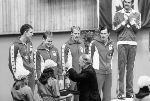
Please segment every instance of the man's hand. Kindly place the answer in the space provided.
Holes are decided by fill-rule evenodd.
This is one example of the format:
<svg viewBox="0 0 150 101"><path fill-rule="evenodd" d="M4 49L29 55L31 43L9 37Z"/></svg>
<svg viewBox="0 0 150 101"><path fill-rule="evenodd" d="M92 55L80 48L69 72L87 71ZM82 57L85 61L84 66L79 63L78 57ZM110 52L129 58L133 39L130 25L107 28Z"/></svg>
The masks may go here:
<svg viewBox="0 0 150 101"><path fill-rule="evenodd" d="M124 14L124 21L128 21L129 17L127 14Z"/></svg>
<svg viewBox="0 0 150 101"><path fill-rule="evenodd" d="M131 26L132 25L136 24L136 19L134 18L133 17L130 21Z"/></svg>
<svg viewBox="0 0 150 101"><path fill-rule="evenodd" d="M128 15L126 14L124 14L124 20L121 24L124 26L125 26L129 19Z"/></svg>
<svg viewBox="0 0 150 101"><path fill-rule="evenodd" d="M66 71L67 71L73 67L71 65L68 61L65 66Z"/></svg>
<svg viewBox="0 0 150 101"><path fill-rule="evenodd" d="M62 75L66 75L66 70L63 70Z"/></svg>

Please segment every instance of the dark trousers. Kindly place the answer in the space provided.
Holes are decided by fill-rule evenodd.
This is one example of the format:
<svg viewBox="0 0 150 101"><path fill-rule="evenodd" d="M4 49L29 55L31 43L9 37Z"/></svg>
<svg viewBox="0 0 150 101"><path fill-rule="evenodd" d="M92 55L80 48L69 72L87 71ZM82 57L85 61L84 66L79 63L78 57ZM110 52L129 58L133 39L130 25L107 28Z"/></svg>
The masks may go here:
<svg viewBox="0 0 150 101"><path fill-rule="evenodd" d="M137 46L135 45L121 44L122 45L118 45L118 62L119 78L119 94L124 94L124 81L125 67L126 69L126 95L130 95L133 94L133 72L134 64L136 53Z"/></svg>

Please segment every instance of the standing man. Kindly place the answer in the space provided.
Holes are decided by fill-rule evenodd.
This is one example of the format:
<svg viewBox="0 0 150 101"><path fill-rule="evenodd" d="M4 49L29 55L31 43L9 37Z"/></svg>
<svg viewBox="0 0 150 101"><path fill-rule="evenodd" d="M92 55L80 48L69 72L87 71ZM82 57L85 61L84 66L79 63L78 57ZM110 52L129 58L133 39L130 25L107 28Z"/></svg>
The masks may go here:
<svg viewBox="0 0 150 101"><path fill-rule="evenodd" d="M58 79L58 78L61 73L61 69L62 69L60 64L61 64L58 50L53 44L53 35L52 33L47 31L47 33L46 31L43 35L43 42L38 46L37 50L34 55L35 59L36 69L37 76L36 74L37 77L35 78L39 79L41 74L43 71L45 67L44 68L45 61L49 59L53 61L56 65L53 69L54 69L54 73L57 79Z"/></svg>
<svg viewBox="0 0 150 101"><path fill-rule="evenodd" d="M112 66L111 62L114 50L112 42L109 37L110 34L108 29L105 27L101 27L99 31L98 29L96 33L99 33L97 37L92 41L89 48L89 52L91 56L93 64L93 68L95 69L98 83L99 93L101 96L101 90L103 94L102 101L110 101L111 99L111 94L112 78L112 71L111 64Z"/></svg>
<svg viewBox="0 0 150 101"><path fill-rule="evenodd" d="M92 66L91 59L89 55L88 54L84 54L80 56L79 60L79 64L82 69L82 72L80 73L78 73L72 68L73 67L68 65L68 68L69 78L74 81L77 82L78 86L78 90L80 91L79 97L79 101L101 101L98 88L97 79L95 71L93 67Z"/></svg>
<svg viewBox="0 0 150 101"><path fill-rule="evenodd" d="M32 52L33 54L32 50L33 48L31 40L33 33L33 28L32 26L28 24L24 24L20 29L20 33L21 35L17 41L16 41L10 46L9 51L9 68L12 74L15 81L21 76L19 75L23 75L28 77L28 82L29 88L30 86L33 92L34 90L35 83L34 76L34 71L35 69L32 57Z"/></svg>
<svg viewBox="0 0 150 101"><path fill-rule="evenodd" d="M71 29L71 36L69 40L63 45L61 50L62 58L62 65L65 72L65 65L68 61L69 62L76 72L79 73L81 72L81 67L79 65L79 58L81 55L82 54L85 52L85 47L83 42L81 41L80 36L80 28L75 26L74 25ZM72 81L71 82L71 87L70 85L69 89L73 90L77 89L75 88L76 84L76 83ZM74 99L74 101L78 101L78 97L75 96Z"/></svg>
<svg viewBox="0 0 150 101"><path fill-rule="evenodd" d="M117 44L118 50L118 61L119 79L119 86L118 99L123 99L124 97L124 79L125 67L127 71L126 74L126 97L128 98L132 98L133 96L133 72L134 64L136 53L137 46L136 37L137 30L140 29L141 25L141 20L140 13L132 9L133 4L134 0L123 0L123 9L117 12L116 13L114 17L113 26L114 29L117 33L118 40Z"/></svg>

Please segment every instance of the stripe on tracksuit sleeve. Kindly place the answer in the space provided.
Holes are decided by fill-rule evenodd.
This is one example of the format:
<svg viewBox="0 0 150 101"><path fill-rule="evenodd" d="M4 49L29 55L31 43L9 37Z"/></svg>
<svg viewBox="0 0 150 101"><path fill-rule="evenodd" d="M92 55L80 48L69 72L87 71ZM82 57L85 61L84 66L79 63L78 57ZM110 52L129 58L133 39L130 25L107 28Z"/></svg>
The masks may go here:
<svg viewBox="0 0 150 101"><path fill-rule="evenodd" d="M93 55L93 68L99 70L99 55L97 47L95 45L95 51Z"/></svg>
<svg viewBox="0 0 150 101"><path fill-rule="evenodd" d="M61 51L62 55L61 58L62 56L62 65L64 71L65 69L66 62L67 64L68 62L71 67L72 65L72 58L71 51L66 45L65 43L62 47L62 53Z"/></svg>
<svg viewBox="0 0 150 101"><path fill-rule="evenodd" d="M62 44L61 51L61 60L63 71L65 70L65 52L66 44L64 44L63 46Z"/></svg>
<svg viewBox="0 0 150 101"><path fill-rule="evenodd" d="M9 58L10 64L9 65L11 66L9 66L11 73L12 71L13 77L16 71L15 60L15 49L13 44L10 48L9 53L10 54Z"/></svg>
<svg viewBox="0 0 150 101"><path fill-rule="evenodd" d="M67 61L70 65L72 68L72 57L71 50L69 49Z"/></svg>
<svg viewBox="0 0 150 101"><path fill-rule="evenodd" d="M39 79L41 72L41 59L40 55L38 51L35 52L35 56L34 59L35 57L35 62L36 74L36 79Z"/></svg>
<svg viewBox="0 0 150 101"><path fill-rule="evenodd" d="M93 68L95 69L99 69L99 55L98 50L94 43L94 42L93 40L90 44L89 51L89 53L91 57L93 64Z"/></svg>
<svg viewBox="0 0 150 101"><path fill-rule="evenodd" d="M92 41L89 46L89 53L91 57L91 59L92 59L94 51L96 50L92 48L94 48L94 43L93 45L94 41Z"/></svg>
<svg viewBox="0 0 150 101"><path fill-rule="evenodd" d="M35 68L34 72L35 76L35 80L39 79L37 77L36 65L37 63L36 58L36 54L37 50L36 50L33 55L33 60Z"/></svg>

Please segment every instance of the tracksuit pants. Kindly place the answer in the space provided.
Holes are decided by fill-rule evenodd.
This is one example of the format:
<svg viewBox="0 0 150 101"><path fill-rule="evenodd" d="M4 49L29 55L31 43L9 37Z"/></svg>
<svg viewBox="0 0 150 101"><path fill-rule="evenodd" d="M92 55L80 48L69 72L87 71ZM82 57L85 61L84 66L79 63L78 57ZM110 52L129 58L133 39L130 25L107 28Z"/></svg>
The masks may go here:
<svg viewBox="0 0 150 101"><path fill-rule="evenodd" d="M119 79L118 78L119 82L119 94L124 94L124 80L125 68L126 70L126 96L129 96L133 94L133 72L134 64L136 53L137 46L135 45L121 44L119 45L118 46L118 61Z"/></svg>
<svg viewBox="0 0 150 101"><path fill-rule="evenodd" d="M98 85L99 93L101 97L101 92L103 93L103 97L100 98L102 98L102 101L111 101L111 93L112 79L112 73L106 74L104 74L96 73Z"/></svg>

